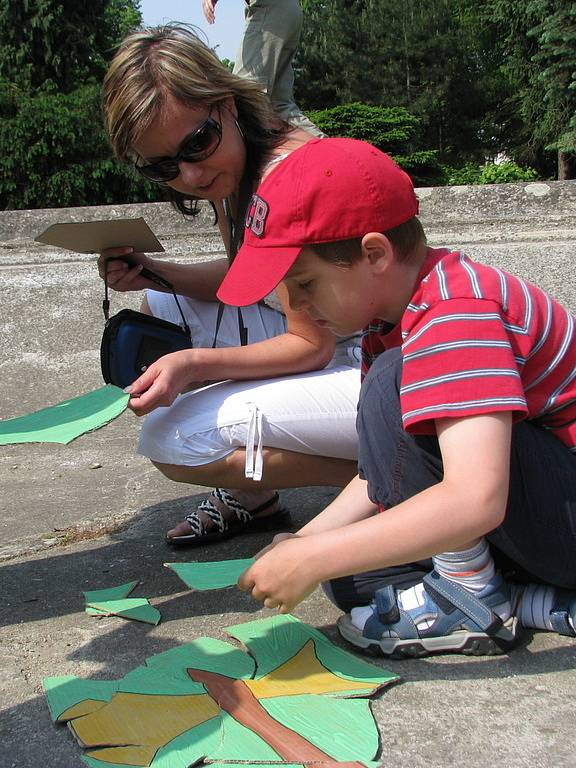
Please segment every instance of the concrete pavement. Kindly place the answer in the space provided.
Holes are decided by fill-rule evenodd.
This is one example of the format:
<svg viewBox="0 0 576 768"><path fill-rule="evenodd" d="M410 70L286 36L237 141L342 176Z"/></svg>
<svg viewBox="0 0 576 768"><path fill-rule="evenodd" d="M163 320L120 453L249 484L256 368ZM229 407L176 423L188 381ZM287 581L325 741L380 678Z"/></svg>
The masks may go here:
<svg viewBox="0 0 576 768"><path fill-rule="evenodd" d="M227 559L251 555L268 540L266 535L246 536L195 550L173 551L164 545L163 534L203 492L201 488L175 486L133 453L139 421L128 411L113 423L66 446L38 444L0 447L0 737L3 748L2 766L71 768L81 765L81 750L66 729L52 725L40 685L43 676L67 674L117 679L150 656L199 636L223 637L221 628L269 613L234 589L210 593L190 593L162 563L168 561ZM401 675L402 683L385 691L372 705L382 738L381 764L415 768L486 768L497 763L512 768L573 766L576 749L576 641L545 633L528 634L521 647L505 657L472 659L448 656L408 662L375 661ZM0 337L2 342L0 419L26 413L100 386L98 347L102 329L101 284L94 270L94 258L34 245L32 238L54 221L144 215L171 255L183 261L215 257L220 248L209 212L192 224L165 206L159 205L0 213ZM465 247L471 254L534 280L576 310L576 217L576 186L571 182L420 191L422 218L432 243ZM142 581L136 595L149 597L163 615L157 628L113 618L95 619L85 615L81 590L115 585L134 579ZM332 496L334 488L286 490L282 499L300 525L322 508ZM333 625L338 614L318 590L294 612L340 644ZM112 311L137 303L136 297L112 296Z"/></svg>

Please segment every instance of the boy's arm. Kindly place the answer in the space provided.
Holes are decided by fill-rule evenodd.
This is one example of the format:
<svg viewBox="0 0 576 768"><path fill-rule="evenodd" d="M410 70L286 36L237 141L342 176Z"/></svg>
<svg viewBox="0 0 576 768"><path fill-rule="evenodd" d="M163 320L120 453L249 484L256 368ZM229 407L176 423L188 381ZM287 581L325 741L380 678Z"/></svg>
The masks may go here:
<svg viewBox="0 0 576 768"><path fill-rule="evenodd" d="M495 413L456 420L446 418L436 424L444 466L444 477L442 481L383 513L360 520L349 525L280 542L243 574L239 582L240 588L249 590L268 607L278 607L281 612L288 612L321 582L333 578L420 560L441 552L457 550L497 527L504 517L508 493L511 425L511 413Z"/></svg>
<svg viewBox="0 0 576 768"><path fill-rule="evenodd" d="M307 536L342 527L374 515L377 511L377 506L369 500L367 493L367 482L357 475L350 482L326 508L298 531L298 536Z"/></svg>

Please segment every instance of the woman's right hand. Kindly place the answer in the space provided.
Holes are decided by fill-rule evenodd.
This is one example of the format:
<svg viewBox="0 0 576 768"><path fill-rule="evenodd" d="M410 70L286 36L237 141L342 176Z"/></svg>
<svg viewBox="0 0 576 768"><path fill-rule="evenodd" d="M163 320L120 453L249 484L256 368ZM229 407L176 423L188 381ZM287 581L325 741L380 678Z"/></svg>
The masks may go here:
<svg viewBox="0 0 576 768"><path fill-rule="evenodd" d="M153 269L152 264L153 260L144 254L134 252L132 246L109 248L102 252L98 259L98 267L99 275L103 280L107 269L107 278L109 287L119 292L136 291L157 287L152 281L139 275L143 267L147 267ZM128 261L123 261L124 256Z"/></svg>

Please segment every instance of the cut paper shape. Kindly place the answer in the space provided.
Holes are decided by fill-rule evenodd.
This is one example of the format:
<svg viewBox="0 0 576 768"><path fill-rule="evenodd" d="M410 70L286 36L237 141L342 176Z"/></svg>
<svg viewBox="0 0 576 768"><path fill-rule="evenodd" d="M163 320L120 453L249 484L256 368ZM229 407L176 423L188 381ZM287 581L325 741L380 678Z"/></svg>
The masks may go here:
<svg viewBox="0 0 576 768"><path fill-rule="evenodd" d="M128 598L121 600L99 601L92 602L87 605L86 611L92 615L109 616L113 615L146 623L157 625L161 619L161 615L157 608L152 606L146 598Z"/></svg>
<svg viewBox="0 0 576 768"><path fill-rule="evenodd" d="M98 429L119 416L127 407L129 396L119 388L112 385L107 385L99 389L27 415L0 421L0 445L35 442L48 442L66 444L83 434Z"/></svg>
<svg viewBox="0 0 576 768"><path fill-rule="evenodd" d="M99 253L106 249L121 246L132 246L134 252L161 252L165 250L144 219L143 217L131 219L118 219L57 223L50 226L34 239L36 242L59 247L81 253Z"/></svg>
<svg viewBox="0 0 576 768"><path fill-rule="evenodd" d="M135 588L139 583L137 580L113 587L83 592L86 603L114 600L120 600L127 597Z"/></svg>
<svg viewBox="0 0 576 768"><path fill-rule="evenodd" d="M108 616L115 615L120 617L157 625L161 619L160 612L150 604L147 598L131 598L127 597L140 582L133 581L128 583L114 587L83 592L86 602L85 612L94 616Z"/></svg>
<svg viewBox="0 0 576 768"><path fill-rule="evenodd" d="M255 562L254 558L210 562L164 563L165 567L173 570L186 585L192 589L199 590L208 590L225 588L236 584L240 575Z"/></svg>
<svg viewBox="0 0 576 768"><path fill-rule="evenodd" d="M235 636L242 638L249 653L227 643L205 637L151 658L120 680L105 703L97 698L86 680L85 712L79 696L83 681L73 678L57 685L52 682L63 678L46 678L44 685L52 717L59 722L67 722L81 745L87 749L82 760L92 768L116 768L120 766L148 766L152 768L183 768L204 761L221 768L242 763L256 766L301 766L316 762L320 766L376 766L374 760L380 742L368 699L398 677L333 645L323 634L290 616L276 616L231 628ZM277 664L270 668L270 652L274 647L278 652ZM338 672L328 665L327 659L335 659Z"/></svg>

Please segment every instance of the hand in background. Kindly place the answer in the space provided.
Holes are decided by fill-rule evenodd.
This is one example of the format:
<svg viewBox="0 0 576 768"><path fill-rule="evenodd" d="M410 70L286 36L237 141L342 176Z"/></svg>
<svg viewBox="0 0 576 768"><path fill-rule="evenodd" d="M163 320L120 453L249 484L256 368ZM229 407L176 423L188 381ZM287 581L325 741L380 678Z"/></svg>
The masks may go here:
<svg viewBox="0 0 576 768"><path fill-rule="evenodd" d="M202 0L202 6L205 18L209 24L213 24L215 21L215 7L218 0Z"/></svg>

